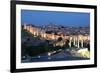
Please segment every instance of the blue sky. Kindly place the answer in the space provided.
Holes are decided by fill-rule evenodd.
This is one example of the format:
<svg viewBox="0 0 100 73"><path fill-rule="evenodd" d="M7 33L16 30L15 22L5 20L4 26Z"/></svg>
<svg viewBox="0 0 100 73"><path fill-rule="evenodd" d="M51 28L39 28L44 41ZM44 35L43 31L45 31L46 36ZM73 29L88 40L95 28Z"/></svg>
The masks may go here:
<svg viewBox="0 0 100 73"><path fill-rule="evenodd" d="M61 25L66 26L89 26L90 24L90 14L88 13L84 13L80 12L82 13L76 12L63 12L49 11L44 11L30 10L21 10L21 22L22 24L25 23L39 25L46 25L50 23Z"/></svg>

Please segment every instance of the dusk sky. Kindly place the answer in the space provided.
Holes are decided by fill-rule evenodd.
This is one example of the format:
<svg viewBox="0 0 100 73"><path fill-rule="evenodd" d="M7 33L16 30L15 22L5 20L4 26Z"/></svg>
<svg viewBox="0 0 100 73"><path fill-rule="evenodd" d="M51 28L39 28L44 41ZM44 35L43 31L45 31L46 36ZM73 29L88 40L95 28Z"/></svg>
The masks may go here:
<svg viewBox="0 0 100 73"><path fill-rule="evenodd" d="M76 12L63 12L49 11L44 11L30 10L21 10L21 22L22 24L26 23L29 24L42 25L46 25L50 23L61 25L68 26L89 26L90 24L90 14L88 13L84 13L80 12L82 13Z"/></svg>

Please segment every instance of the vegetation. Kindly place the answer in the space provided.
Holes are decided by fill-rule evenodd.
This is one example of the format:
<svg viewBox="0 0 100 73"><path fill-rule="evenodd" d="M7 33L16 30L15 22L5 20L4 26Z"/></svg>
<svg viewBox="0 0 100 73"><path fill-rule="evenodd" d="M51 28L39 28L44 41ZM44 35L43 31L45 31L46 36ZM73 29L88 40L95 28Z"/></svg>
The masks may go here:
<svg viewBox="0 0 100 73"><path fill-rule="evenodd" d="M23 40L25 37L25 40L27 36L28 37L26 41L23 42L22 40L21 44L21 48L22 46L21 52L22 50L21 55L23 56L27 55L32 56L36 56L43 53L57 51L60 49L64 49L69 48L69 44L68 46L69 40L66 41L65 45L61 47L62 46L56 46L54 47L52 42L52 44L48 43L51 41L47 40L42 40L38 37L34 37L32 34L27 31L22 29L22 33L21 36ZM44 41L44 42L37 45L37 46L33 44L34 41L34 43L38 41ZM84 43L84 46L88 48L89 49L90 48L89 44ZM89 52L87 52L83 55L89 58ZM57 42L59 42L63 40L61 37L59 38L58 38ZM32 45L26 45L31 43L29 42L32 41L31 44ZM72 47L75 47L73 44ZM72 43L73 43L73 42L72 41Z"/></svg>
<svg viewBox="0 0 100 73"><path fill-rule="evenodd" d="M40 45L38 46L26 46L25 48L25 45L23 45L22 50L23 50L22 53L24 56L26 54L30 56L34 56L44 53L49 52L56 51L62 48L59 46L53 47L53 45L45 45L45 44L41 46Z"/></svg>
<svg viewBox="0 0 100 73"><path fill-rule="evenodd" d="M21 31L21 35L22 39L24 37L30 36L28 37L34 37L31 33L24 29L22 29Z"/></svg>
<svg viewBox="0 0 100 73"><path fill-rule="evenodd" d="M49 52L56 51L62 48L64 48L59 46L54 47L52 42L52 44L49 44L50 41L49 40L45 40L45 43L42 43L37 46L33 45L35 44L29 45L26 45L30 42L28 41L33 41L35 43L35 41L39 41L37 40L42 41L38 38L40 37L34 37L32 34L25 30L22 30L22 37L21 35L22 39L25 38L26 39L25 37L29 37L27 39L26 42L23 42L22 40L22 47L21 45L22 49L21 48L22 52L22 56L29 55L30 56L34 56L44 53ZM61 41L63 39L61 38L60 37L58 41Z"/></svg>

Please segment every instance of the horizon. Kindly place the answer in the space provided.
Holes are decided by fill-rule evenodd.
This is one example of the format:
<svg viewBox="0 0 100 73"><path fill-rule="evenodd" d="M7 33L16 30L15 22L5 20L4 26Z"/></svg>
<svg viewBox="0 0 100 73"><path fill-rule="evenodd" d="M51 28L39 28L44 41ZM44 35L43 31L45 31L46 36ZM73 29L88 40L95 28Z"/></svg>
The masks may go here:
<svg viewBox="0 0 100 73"><path fill-rule="evenodd" d="M76 27L74 28L81 27L91 27L89 25L85 26L68 26L67 24L67 26L55 24L50 24L42 25L38 25L26 23L20 25L32 25L38 27L50 25L60 26L67 27Z"/></svg>

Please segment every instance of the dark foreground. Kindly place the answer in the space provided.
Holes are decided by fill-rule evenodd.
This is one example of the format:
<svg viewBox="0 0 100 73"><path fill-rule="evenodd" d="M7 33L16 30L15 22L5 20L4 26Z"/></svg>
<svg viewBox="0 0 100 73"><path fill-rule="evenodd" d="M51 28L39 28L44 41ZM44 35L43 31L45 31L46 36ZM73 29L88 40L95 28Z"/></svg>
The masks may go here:
<svg viewBox="0 0 100 73"><path fill-rule="evenodd" d="M89 58L85 58L80 56L78 56L74 54L69 53L64 51L60 51L60 52L53 54L50 56L49 57L47 53L36 56L34 56L29 59L30 58L23 60L22 59L22 63L35 62L42 62L55 61L67 61L71 60L69 61L74 60L89 60Z"/></svg>

